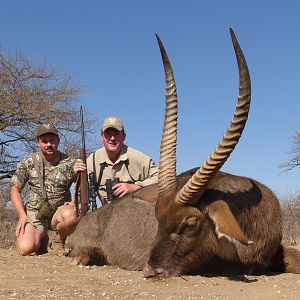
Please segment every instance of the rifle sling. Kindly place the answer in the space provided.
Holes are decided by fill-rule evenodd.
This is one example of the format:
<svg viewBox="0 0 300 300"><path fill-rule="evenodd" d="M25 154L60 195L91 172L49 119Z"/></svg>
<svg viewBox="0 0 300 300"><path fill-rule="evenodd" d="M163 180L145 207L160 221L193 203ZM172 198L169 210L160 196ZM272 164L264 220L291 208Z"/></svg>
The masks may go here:
<svg viewBox="0 0 300 300"><path fill-rule="evenodd" d="M99 188L100 184L103 174L104 169L105 167L104 163L102 164L101 165L99 173L97 182L94 182L96 189L97 194L99 199L102 203L103 204L101 196L99 192ZM93 171L96 176L95 156L95 152L93 152Z"/></svg>
<svg viewBox="0 0 300 300"><path fill-rule="evenodd" d="M125 166L130 177L133 183L135 183L137 180L134 179L131 175L129 171L129 167L128 166L129 162L128 158L125 162Z"/></svg>
<svg viewBox="0 0 300 300"><path fill-rule="evenodd" d="M41 161L38 161L37 155L36 153L32 153L32 157L34 164L34 166L38 174L39 183L41 188L43 200L48 201L48 199L44 183L44 162L42 158L41 157Z"/></svg>

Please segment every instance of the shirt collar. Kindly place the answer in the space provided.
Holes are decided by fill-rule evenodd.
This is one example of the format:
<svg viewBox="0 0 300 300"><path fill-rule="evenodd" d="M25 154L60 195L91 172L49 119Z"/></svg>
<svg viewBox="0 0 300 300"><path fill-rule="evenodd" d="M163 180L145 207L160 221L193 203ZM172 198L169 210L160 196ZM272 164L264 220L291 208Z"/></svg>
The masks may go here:
<svg viewBox="0 0 300 300"><path fill-rule="evenodd" d="M99 162L100 164L105 163L110 164L114 164L112 165L119 163L120 161L124 161L128 160L127 149L128 148L127 145L124 144L121 150L119 158L117 159L115 163L112 163L108 156L106 151L104 147L104 150L103 155L104 156L100 157Z"/></svg>

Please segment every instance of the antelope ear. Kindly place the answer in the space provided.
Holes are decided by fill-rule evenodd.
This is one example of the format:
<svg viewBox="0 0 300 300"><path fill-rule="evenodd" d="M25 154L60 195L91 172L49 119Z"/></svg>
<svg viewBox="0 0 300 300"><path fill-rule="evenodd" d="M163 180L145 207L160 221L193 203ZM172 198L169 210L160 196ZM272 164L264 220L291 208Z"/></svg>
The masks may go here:
<svg viewBox="0 0 300 300"><path fill-rule="evenodd" d="M245 236L226 202L222 200L214 201L214 202L208 206L208 214L215 226L215 231L218 237L218 238L225 237L232 242L232 238L233 239L245 245L253 244L253 242L248 240Z"/></svg>
<svg viewBox="0 0 300 300"><path fill-rule="evenodd" d="M135 197L148 202L156 202L158 198L158 185L157 183L144 187L133 194L134 198Z"/></svg>

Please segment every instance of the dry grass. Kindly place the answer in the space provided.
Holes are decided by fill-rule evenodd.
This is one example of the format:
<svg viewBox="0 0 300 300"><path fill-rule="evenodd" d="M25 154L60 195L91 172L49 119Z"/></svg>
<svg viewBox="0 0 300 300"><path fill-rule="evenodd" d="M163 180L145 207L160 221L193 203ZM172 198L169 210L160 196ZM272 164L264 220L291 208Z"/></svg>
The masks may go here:
<svg viewBox="0 0 300 300"><path fill-rule="evenodd" d="M283 215L283 242L285 245L289 245L293 246L300 245L300 194L298 193L299 194L285 196L282 200L281 203Z"/></svg>
<svg viewBox="0 0 300 300"><path fill-rule="evenodd" d="M15 229L18 218L17 215L13 209L8 209L8 204L10 200L10 187L9 182L2 181L1 183L0 181L0 247L3 248L9 248L15 245Z"/></svg>
<svg viewBox="0 0 300 300"><path fill-rule="evenodd" d="M11 247L15 245L15 229L18 218L14 210L8 209L0 206L0 247L3 248L7 248Z"/></svg>

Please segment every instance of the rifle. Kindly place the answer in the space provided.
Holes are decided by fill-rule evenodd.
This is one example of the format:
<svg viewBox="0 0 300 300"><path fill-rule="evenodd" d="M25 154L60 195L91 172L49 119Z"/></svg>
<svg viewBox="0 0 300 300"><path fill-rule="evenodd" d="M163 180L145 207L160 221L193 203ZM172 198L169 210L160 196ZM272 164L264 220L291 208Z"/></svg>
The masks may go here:
<svg viewBox="0 0 300 300"><path fill-rule="evenodd" d="M75 199L75 206L77 215L77 219L74 221L77 223L80 221L83 216L85 216L88 210L89 203L88 186L88 181L87 170L80 172L79 178L78 180L76 184ZM84 125L83 118L83 114L82 105L80 108L81 130L81 140L80 157L84 164L86 164L86 157L85 140ZM79 186L78 182L79 180L80 186L80 200L78 203L78 197L79 193L78 192ZM79 212L79 202L80 204L80 215Z"/></svg>
<svg viewBox="0 0 300 300"><path fill-rule="evenodd" d="M94 172L92 172L88 174L89 180L89 197L92 211L96 210L97 208L96 198L97 196L97 188L95 184L96 180L96 177Z"/></svg>

